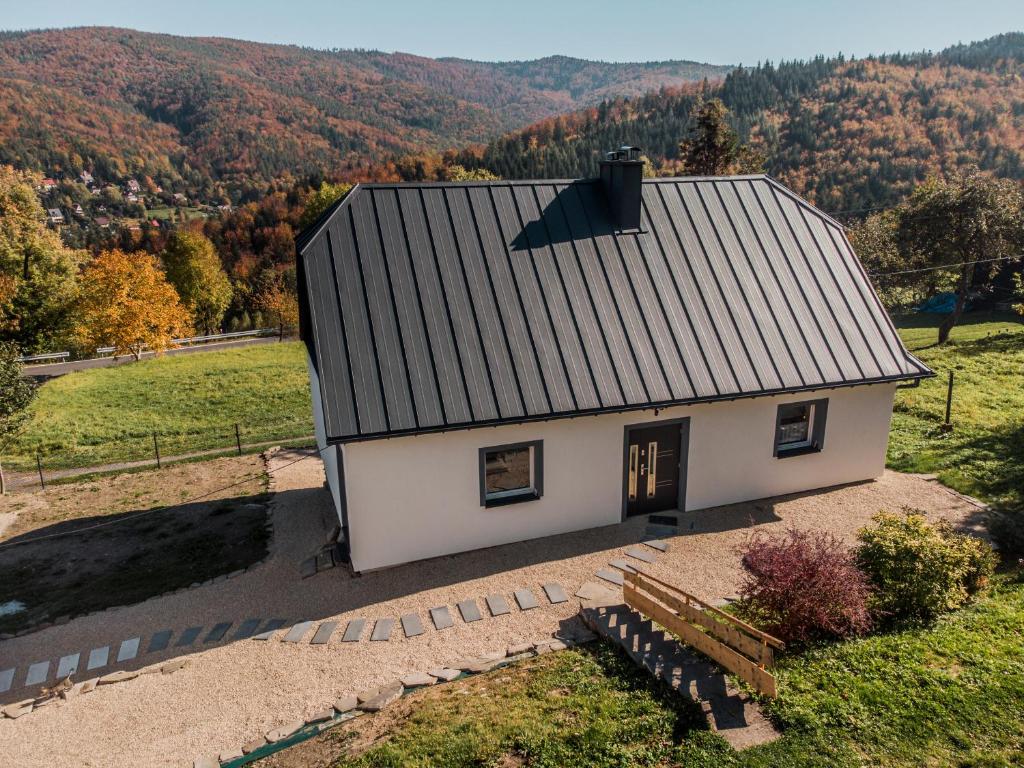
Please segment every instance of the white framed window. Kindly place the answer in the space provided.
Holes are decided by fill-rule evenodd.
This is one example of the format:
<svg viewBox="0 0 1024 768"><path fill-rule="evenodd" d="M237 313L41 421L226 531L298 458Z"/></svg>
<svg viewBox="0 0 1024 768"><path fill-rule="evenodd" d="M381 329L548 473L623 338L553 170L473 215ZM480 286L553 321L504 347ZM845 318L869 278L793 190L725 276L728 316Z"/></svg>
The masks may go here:
<svg viewBox="0 0 1024 768"><path fill-rule="evenodd" d="M487 507L539 499L543 492L543 441L528 442L481 448L479 461L481 505Z"/></svg>
<svg viewBox="0 0 1024 768"><path fill-rule="evenodd" d="M820 451L823 444L828 399L783 404L778 407L774 447L774 455L780 457Z"/></svg>

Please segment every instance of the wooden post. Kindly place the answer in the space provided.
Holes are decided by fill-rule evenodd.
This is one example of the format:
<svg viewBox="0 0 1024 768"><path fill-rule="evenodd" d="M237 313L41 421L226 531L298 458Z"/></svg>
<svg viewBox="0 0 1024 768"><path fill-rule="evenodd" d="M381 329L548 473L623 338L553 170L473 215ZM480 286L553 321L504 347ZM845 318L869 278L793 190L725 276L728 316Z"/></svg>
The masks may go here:
<svg viewBox="0 0 1024 768"><path fill-rule="evenodd" d="M2 463L0 463L0 496L5 495L6 493L6 488L5 479L3 471Z"/></svg>
<svg viewBox="0 0 1024 768"><path fill-rule="evenodd" d="M156 461L158 469L162 468L161 467L161 460L159 450L157 436L157 434L154 430L153 435L153 442Z"/></svg>
<svg viewBox="0 0 1024 768"><path fill-rule="evenodd" d="M41 460L41 453L37 450L36 460L37 458L37 468L39 476L41 488L45 491L45 484L42 467Z"/></svg>
<svg viewBox="0 0 1024 768"><path fill-rule="evenodd" d="M234 426L235 429L236 443L239 457L242 455L242 450L240 438L240 434L239 425L236 423Z"/></svg>
<svg viewBox="0 0 1024 768"><path fill-rule="evenodd" d="M954 378L954 374L953 370L949 370L946 405L945 416L945 420L942 429L947 432L952 430L951 417L951 406Z"/></svg>

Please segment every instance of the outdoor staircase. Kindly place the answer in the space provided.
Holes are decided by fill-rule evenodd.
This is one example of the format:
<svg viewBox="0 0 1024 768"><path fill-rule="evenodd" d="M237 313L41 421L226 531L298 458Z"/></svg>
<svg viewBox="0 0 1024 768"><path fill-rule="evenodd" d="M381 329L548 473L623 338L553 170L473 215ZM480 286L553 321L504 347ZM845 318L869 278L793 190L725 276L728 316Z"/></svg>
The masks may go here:
<svg viewBox="0 0 1024 768"><path fill-rule="evenodd" d="M638 665L682 695L689 697L701 706L712 730L716 731L737 750L774 740L781 735L764 715L756 701L734 687L716 665L682 644L676 639L624 604L601 606L586 606L580 611L584 622L601 637L621 647Z"/></svg>

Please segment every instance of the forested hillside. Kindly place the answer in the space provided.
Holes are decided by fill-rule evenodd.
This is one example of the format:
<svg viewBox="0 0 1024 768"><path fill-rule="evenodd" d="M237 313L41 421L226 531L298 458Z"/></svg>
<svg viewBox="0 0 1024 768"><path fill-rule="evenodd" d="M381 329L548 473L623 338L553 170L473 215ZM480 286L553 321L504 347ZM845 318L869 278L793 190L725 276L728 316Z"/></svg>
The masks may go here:
<svg viewBox="0 0 1024 768"><path fill-rule="evenodd" d="M504 177L571 177L594 174L601 152L628 142L642 147L659 172L672 173L678 169L678 142L688 133L691 108L702 95L720 97L730 110L740 136L766 154L766 170L828 210L846 210L893 204L932 173L974 164L999 176L1024 179L1024 34L1014 33L932 54L897 55L851 61L840 57L774 65L767 64L730 73L720 85L667 88L635 98L615 98L574 114L547 120L489 143L480 163Z"/></svg>
<svg viewBox="0 0 1024 768"><path fill-rule="evenodd" d="M658 86L723 75L730 69L682 61L647 64L610 64L555 57L528 62L496 64L365 51L324 51L223 39L187 38L108 28L82 28L0 34L0 163L70 179L87 170L100 181L117 182L133 176L148 177L157 185L209 201L234 199L275 179L321 173L356 178L368 176L367 167L391 157L424 150L439 150L483 141L536 120L599 102L610 95L634 95Z"/></svg>

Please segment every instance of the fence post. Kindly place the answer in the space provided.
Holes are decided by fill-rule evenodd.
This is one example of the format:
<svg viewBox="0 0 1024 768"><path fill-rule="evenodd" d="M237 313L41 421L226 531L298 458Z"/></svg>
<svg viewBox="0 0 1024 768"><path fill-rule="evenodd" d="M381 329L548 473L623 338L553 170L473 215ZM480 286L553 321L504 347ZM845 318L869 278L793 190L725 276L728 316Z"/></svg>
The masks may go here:
<svg viewBox="0 0 1024 768"><path fill-rule="evenodd" d="M154 430L153 435L153 443L156 460L158 470L161 468L161 460L159 450L157 436L157 434Z"/></svg>
<svg viewBox="0 0 1024 768"><path fill-rule="evenodd" d="M45 484L42 467L41 460L41 453L37 450L36 458L37 460L37 468L39 476L41 488L45 491Z"/></svg>
<svg viewBox="0 0 1024 768"><path fill-rule="evenodd" d="M0 496L5 495L6 493L6 486L5 479L3 471L2 463L0 463Z"/></svg>
<svg viewBox="0 0 1024 768"><path fill-rule="evenodd" d="M239 425L236 423L234 426L235 430L236 442L238 454L240 457L242 454L242 448L240 438L240 434Z"/></svg>
<svg viewBox="0 0 1024 768"><path fill-rule="evenodd" d="M949 371L948 381L946 407L945 414L945 421L942 427L943 431L952 431L951 416L951 404L953 391L954 375L953 369Z"/></svg>

